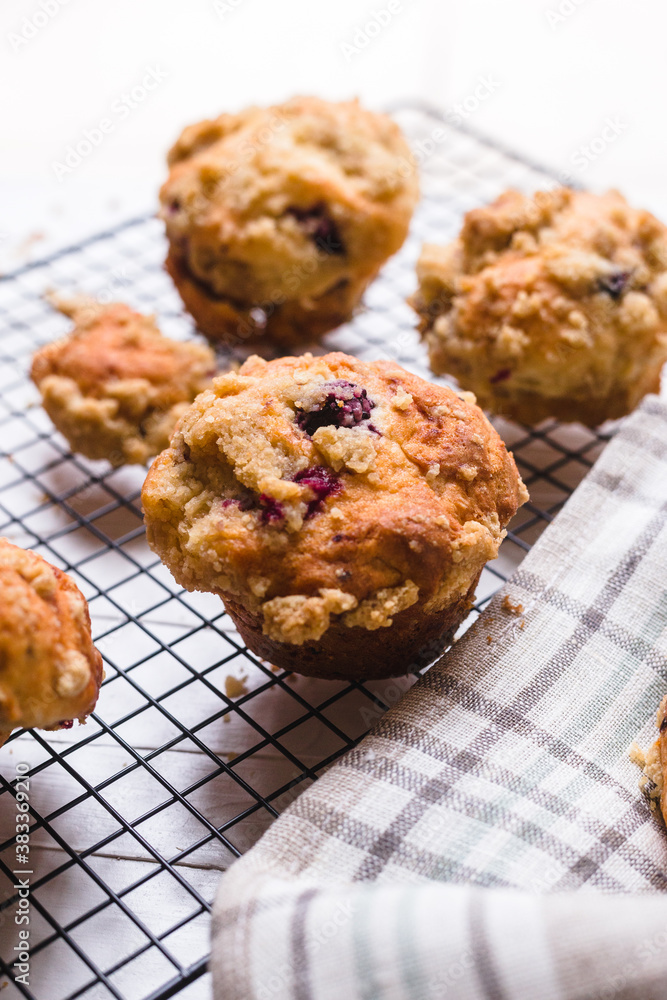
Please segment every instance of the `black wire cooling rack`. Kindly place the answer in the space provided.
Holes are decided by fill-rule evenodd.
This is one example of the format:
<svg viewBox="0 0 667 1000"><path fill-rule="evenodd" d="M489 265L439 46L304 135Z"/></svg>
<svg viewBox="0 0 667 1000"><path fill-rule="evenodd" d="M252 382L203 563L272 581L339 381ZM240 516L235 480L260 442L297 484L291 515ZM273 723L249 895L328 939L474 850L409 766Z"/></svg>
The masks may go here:
<svg viewBox="0 0 667 1000"><path fill-rule="evenodd" d="M193 331L162 268L165 247L160 223L152 217L132 220L3 278L0 291L0 533L23 547L30 547L70 573L89 601L95 640L105 659L106 676L97 709L85 727L55 733L19 732L0 751L0 981L2 998L29 997L39 1000L164 1000L177 994L180 1000L209 997L210 985L206 971L210 909L220 872L257 840L274 819L318 775L357 741L414 679L367 683L327 682L278 673L246 651L218 598L182 592L145 544L139 498L144 469L113 469L71 454L41 408L27 376L32 351L68 328L41 298L45 290L81 291L157 313L164 333L183 338ZM422 161L424 197L407 244L366 295L366 311L327 338L324 349L341 349L367 359L390 357L423 376L431 377L405 298L414 289L414 265L422 240L447 241L457 232L463 213L511 185L527 191L555 184L552 174L422 109L411 106L395 113ZM515 567L596 459L607 438L575 426L547 422L532 431L498 420L495 425L514 452L532 498L515 519L498 559L483 571L473 618ZM15 981L18 894L15 887L17 764L29 773L30 829L30 985Z"/></svg>

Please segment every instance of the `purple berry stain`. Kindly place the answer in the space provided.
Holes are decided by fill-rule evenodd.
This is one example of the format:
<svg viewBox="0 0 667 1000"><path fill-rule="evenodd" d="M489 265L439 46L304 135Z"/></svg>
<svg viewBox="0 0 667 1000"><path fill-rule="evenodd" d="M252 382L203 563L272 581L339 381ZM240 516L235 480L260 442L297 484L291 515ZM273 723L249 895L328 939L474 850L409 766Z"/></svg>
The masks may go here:
<svg viewBox="0 0 667 1000"><path fill-rule="evenodd" d="M369 419L375 403L367 397L367 390L345 380L339 380L324 384L325 398L313 410L307 411L297 408L296 421L301 430L311 437L319 427L329 426L342 427L353 427Z"/></svg>
<svg viewBox="0 0 667 1000"><path fill-rule="evenodd" d="M279 501L267 494L262 493L259 498L259 502L262 509L261 518L263 523L276 526L282 523L285 517L283 506Z"/></svg>
<svg viewBox="0 0 667 1000"><path fill-rule="evenodd" d="M599 290L605 292L615 301L621 298L625 291L631 275L629 271L618 271L598 280L598 286Z"/></svg>
<svg viewBox="0 0 667 1000"><path fill-rule="evenodd" d="M507 380L511 375L511 370L507 367L496 372L489 380L492 384L496 384L503 381Z"/></svg>
<svg viewBox="0 0 667 1000"><path fill-rule="evenodd" d="M328 212L325 202L319 202L309 208L293 207L288 210L288 214L292 215L297 220L308 237L312 239L323 253L330 255L341 255L346 252L337 225Z"/></svg>
<svg viewBox="0 0 667 1000"><path fill-rule="evenodd" d="M240 498L229 498L222 501L221 508L227 508L236 506L243 512L253 509L256 505L256 501L252 494L248 492L248 495Z"/></svg>
<svg viewBox="0 0 667 1000"><path fill-rule="evenodd" d="M72 728L73 726L73 720L69 719L71 720L62 720L59 724L60 728L63 729L68 730Z"/></svg>
<svg viewBox="0 0 667 1000"><path fill-rule="evenodd" d="M294 481L309 488L316 496L308 503L306 519L312 517L320 508L325 499L329 496L339 494L343 488L339 479L331 469L320 466L316 466L301 471L294 476Z"/></svg>

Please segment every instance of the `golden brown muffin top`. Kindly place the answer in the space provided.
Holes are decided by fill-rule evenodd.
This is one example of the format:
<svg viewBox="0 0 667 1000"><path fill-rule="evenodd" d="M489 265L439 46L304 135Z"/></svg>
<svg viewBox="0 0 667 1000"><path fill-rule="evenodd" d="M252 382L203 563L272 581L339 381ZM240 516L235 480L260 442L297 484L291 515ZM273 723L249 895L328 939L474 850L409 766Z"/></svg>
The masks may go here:
<svg viewBox="0 0 667 1000"><path fill-rule="evenodd" d="M121 302L102 305L84 297L57 300L58 308L74 319L75 326L68 336L42 347L33 358L31 376L38 386L48 376L66 377L75 382L83 395L99 398L106 396L110 387L129 381L142 380L153 388L153 403L166 409L183 400L190 401L215 373L215 359L212 351L204 345L176 341L162 335L153 317L140 314Z"/></svg>
<svg viewBox="0 0 667 1000"><path fill-rule="evenodd" d="M299 97L269 108L254 107L187 127L169 154L170 174L160 193L162 212L173 251L182 255L193 275L207 286L211 294L254 304L320 295L348 275L374 275L381 263L402 245L418 194L416 171L408 146L398 126L389 117L365 110L356 102L333 103L312 97Z"/></svg>
<svg viewBox="0 0 667 1000"><path fill-rule="evenodd" d="M17 726L55 729L77 717L82 721L94 708L103 674L101 657L92 643L87 603L78 589L68 576L32 551L20 548L0 537L0 744Z"/></svg>
<svg viewBox="0 0 667 1000"><path fill-rule="evenodd" d="M175 424L185 408L210 382L216 367L214 353L206 346L175 341L162 335L153 317L145 316L120 303L104 305L80 296L74 299L54 299L55 306L73 318L76 324L69 336L41 348L34 356L31 374L40 391L44 407L73 450L93 459L107 459L113 464L136 463L143 464L166 447Z"/></svg>
<svg viewBox="0 0 667 1000"><path fill-rule="evenodd" d="M383 599L413 604L418 590L422 598L446 604L452 594L471 585L469 564L481 565L496 554L504 526L527 496L511 456L480 409L448 388L432 385L389 361L366 363L339 352L317 357L285 358L268 362L253 356L237 372L218 377L184 414L172 438L172 446L155 459L142 492L149 541L183 586L237 596L251 607L266 606L276 598L320 598L336 613L350 610L364 617L380 612L371 603L379 591L391 590ZM267 610L279 615L292 609L281 602Z"/></svg>

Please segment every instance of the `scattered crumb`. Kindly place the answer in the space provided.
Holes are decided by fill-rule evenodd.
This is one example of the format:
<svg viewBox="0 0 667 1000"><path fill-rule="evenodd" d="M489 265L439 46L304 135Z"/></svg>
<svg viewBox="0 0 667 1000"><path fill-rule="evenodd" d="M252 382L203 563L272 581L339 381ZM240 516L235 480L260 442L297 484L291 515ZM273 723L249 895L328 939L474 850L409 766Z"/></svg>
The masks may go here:
<svg viewBox="0 0 667 1000"><path fill-rule="evenodd" d="M270 668L272 672L277 673L279 673L281 669L280 667L273 664L270 664Z"/></svg>
<svg viewBox="0 0 667 1000"><path fill-rule="evenodd" d="M245 683L246 677L238 678L230 675L225 678L225 693L228 698L237 698L249 693Z"/></svg>
<svg viewBox="0 0 667 1000"><path fill-rule="evenodd" d="M523 606L520 602L515 604L511 602L509 595L504 595L501 605L504 611L517 616L523 614L524 610Z"/></svg>
<svg viewBox="0 0 667 1000"><path fill-rule="evenodd" d="M493 640L493 639L491 635L487 635L487 644L491 644Z"/></svg>
<svg viewBox="0 0 667 1000"><path fill-rule="evenodd" d="M224 755L230 763L232 761L239 755L235 752L230 752Z"/></svg>
<svg viewBox="0 0 667 1000"><path fill-rule="evenodd" d="M395 394L392 399L392 406L397 409L402 410L406 410L413 401L412 395L401 388Z"/></svg>
<svg viewBox="0 0 667 1000"><path fill-rule="evenodd" d="M643 768L645 763L645 755L636 741L630 745L628 753L629 758L633 764Z"/></svg>
<svg viewBox="0 0 667 1000"><path fill-rule="evenodd" d="M525 623L526 625L525 619L524 619L520 622L519 627L522 631L525 627Z"/></svg>
<svg viewBox="0 0 667 1000"><path fill-rule="evenodd" d="M296 683L298 679L298 677L296 674L292 673L287 676L287 681L291 683Z"/></svg>
<svg viewBox="0 0 667 1000"><path fill-rule="evenodd" d="M231 715L229 714L227 714L223 716L223 723L229 723L231 720Z"/></svg>
<svg viewBox="0 0 667 1000"><path fill-rule="evenodd" d="M27 236L22 242L18 244L14 251L14 256L19 257L29 255L33 245L45 239L45 233L40 231L35 231Z"/></svg>

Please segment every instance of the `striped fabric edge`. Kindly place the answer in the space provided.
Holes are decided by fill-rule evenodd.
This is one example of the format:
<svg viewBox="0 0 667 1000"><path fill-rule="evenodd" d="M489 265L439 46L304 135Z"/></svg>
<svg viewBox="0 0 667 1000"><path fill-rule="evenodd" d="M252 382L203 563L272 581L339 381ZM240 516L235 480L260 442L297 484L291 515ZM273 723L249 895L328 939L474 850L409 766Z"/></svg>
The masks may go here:
<svg viewBox="0 0 667 1000"><path fill-rule="evenodd" d="M428 784L405 776L405 753L425 753L448 760L453 755L423 716L425 696L453 698L478 720L485 718L483 685L475 674L467 685L445 669L446 655L374 729L373 733L297 800L245 857L223 877L214 913L212 969L216 1000L266 998L410 998L434 997L572 1000L610 996L641 1000L660 995L667 972L667 898L656 893L618 897L570 892L542 896L505 886L461 855L459 869L435 884L421 870L418 850L413 872L395 854L406 842L405 823L392 834L372 813L364 815L365 798L379 779L390 792L409 782L404 804L414 811ZM667 684L666 657L632 628L625 629L608 615L667 521L667 506L657 504L655 484L635 480L642 456L662 465L667 488L667 407L651 396L625 425L505 589L515 601L517 593L586 627L585 649L591 635L609 632L619 653L642 657ZM591 604L546 582L542 567L567 547L567 535L595 490L610 496L618 507L627 504L642 527ZM664 889L666 857L661 835L639 794L553 732L551 753L595 782L609 787L624 805L620 827L598 825L592 832L609 854L620 856L630 872L592 885L622 892L634 887ZM506 738L529 725L532 708L543 699L551 677L537 671L518 708L490 706L494 720L503 719ZM498 636L498 625L487 625L504 600L502 591L456 650L455 656L471 656L483 647L482 631ZM468 763L484 764L483 747L473 752L468 744L461 749ZM567 889L579 884L560 879L536 889ZM384 773L378 780L378 740L384 749ZM638 846L636 833L648 825L651 833ZM545 846L549 832L538 827L534 836ZM646 733L657 702L647 707ZM525 788L526 799L539 792ZM501 614L500 631L509 626ZM556 792L550 805L559 809Z"/></svg>

